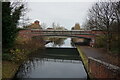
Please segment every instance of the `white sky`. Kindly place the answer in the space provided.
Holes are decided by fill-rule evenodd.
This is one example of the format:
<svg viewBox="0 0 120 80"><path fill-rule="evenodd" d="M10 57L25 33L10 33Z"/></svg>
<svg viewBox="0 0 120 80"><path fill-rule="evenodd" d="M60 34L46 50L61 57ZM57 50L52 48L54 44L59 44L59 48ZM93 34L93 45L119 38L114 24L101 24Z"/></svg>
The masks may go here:
<svg viewBox="0 0 120 80"><path fill-rule="evenodd" d="M55 23L68 29L70 29L76 24L74 23L79 23L81 27L83 23L84 24L85 21L87 17L88 9L90 9L93 3L98 2L106 2L111 1L109 0L10 0L14 2L15 1L28 2L27 6L29 10L29 11L26 16L30 18L32 20L30 21L31 23L35 21L35 20L39 20L42 23L46 23L47 25L47 27L51 27L52 23L55 22ZM110 0L112 1L115 2L113 1L118 1L120 0Z"/></svg>
<svg viewBox="0 0 120 80"><path fill-rule="evenodd" d="M75 23L80 23L81 26L84 23L87 16L87 12L89 8L90 8L93 3L94 2L30 2L26 5L28 5L28 9L30 9L30 10L27 14L27 15L31 20L31 22L35 22L33 21L38 20L42 23L46 23L48 27L52 27L51 26L54 21L57 25L57 23L62 26L63 26L68 29L72 29L70 28L73 27Z"/></svg>

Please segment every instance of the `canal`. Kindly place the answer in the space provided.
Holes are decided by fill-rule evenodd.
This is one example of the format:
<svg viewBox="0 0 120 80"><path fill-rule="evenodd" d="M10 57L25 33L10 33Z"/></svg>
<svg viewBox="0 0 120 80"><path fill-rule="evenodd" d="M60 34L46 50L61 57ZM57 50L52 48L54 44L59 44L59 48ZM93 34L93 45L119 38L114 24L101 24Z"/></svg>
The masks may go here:
<svg viewBox="0 0 120 80"><path fill-rule="evenodd" d="M78 78L87 79L87 74L85 70L82 62L78 52L74 45L71 42L71 38L59 38L57 39L53 37L52 38L48 38L53 41L52 42L45 45L46 49L44 50L39 50L34 53L33 53L30 55L28 60L23 63L20 67L18 72L16 74L15 79L18 78L20 79L18 80L22 80L28 78Z"/></svg>

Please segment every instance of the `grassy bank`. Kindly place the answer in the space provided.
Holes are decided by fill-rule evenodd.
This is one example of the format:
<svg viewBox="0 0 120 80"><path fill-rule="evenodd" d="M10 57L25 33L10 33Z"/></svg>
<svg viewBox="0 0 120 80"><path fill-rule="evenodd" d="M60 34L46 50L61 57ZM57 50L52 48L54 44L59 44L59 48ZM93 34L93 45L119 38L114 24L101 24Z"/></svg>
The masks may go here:
<svg viewBox="0 0 120 80"><path fill-rule="evenodd" d="M0 71L1 75L0 73L0 79L2 79L2 61L0 61ZM0 55L0 57L1 57L1 56Z"/></svg>
<svg viewBox="0 0 120 80"><path fill-rule="evenodd" d="M2 77L5 78L13 78L19 67L21 65L10 61L3 61L2 66L2 72L3 70Z"/></svg>
<svg viewBox="0 0 120 80"><path fill-rule="evenodd" d="M9 78L9 79L13 78L19 67L23 62L24 61L28 59L28 55L29 55L33 52L39 49L44 49L44 41L42 37L36 38L31 38L17 37L16 39L15 46L12 48L8 50L7 49L5 53L3 53L2 58L3 59L2 64L2 78L4 79Z"/></svg>
<svg viewBox="0 0 120 80"><path fill-rule="evenodd" d="M80 46L76 46L81 58L83 62L86 69L88 69L88 59L84 52L81 50Z"/></svg>
<svg viewBox="0 0 120 80"><path fill-rule="evenodd" d="M76 46L80 56L84 65L86 72L87 70L88 79L92 80L90 79L92 79L92 77L88 70L88 58L85 54L81 49L80 46Z"/></svg>

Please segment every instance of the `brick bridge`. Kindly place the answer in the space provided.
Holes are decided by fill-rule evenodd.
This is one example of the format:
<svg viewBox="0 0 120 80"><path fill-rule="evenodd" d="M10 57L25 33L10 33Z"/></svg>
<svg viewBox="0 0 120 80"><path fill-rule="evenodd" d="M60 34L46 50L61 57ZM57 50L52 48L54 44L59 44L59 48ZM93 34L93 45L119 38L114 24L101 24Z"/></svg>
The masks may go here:
<svg viewBox="0 0 120 80"><path fill-rule="evenodd" d="M19 33L19 35L26 38L30 38L36 36L63 36L72 37L81 38L88 39L92 41L95 41L95 37L98 35L102 34L103 32L102 31L94 30L48 30L34 29L23 29L25 30L20 30Z"/></svg>

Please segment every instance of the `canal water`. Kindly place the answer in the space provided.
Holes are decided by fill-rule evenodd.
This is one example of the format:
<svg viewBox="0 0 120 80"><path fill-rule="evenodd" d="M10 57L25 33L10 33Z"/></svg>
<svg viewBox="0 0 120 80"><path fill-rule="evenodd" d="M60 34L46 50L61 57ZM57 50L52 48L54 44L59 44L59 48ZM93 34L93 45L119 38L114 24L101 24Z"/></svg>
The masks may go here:
<svg viewBox="0 0 120 80"><path fill-rule="evenodd" d="M28 60L22 64L18 72L15 77L15 78L19 78L19 80L22 80L28 78L78 78L87 79L87 75L82 62L80 56L79 58L79 54L77 50L71 42L71 39L69 38L63 38L58 40L61 40L57 42L55 42L55 40L52 42L45 45L46 47L46 49L44 50L39 50L32 54L30 56Z"/></svg>

